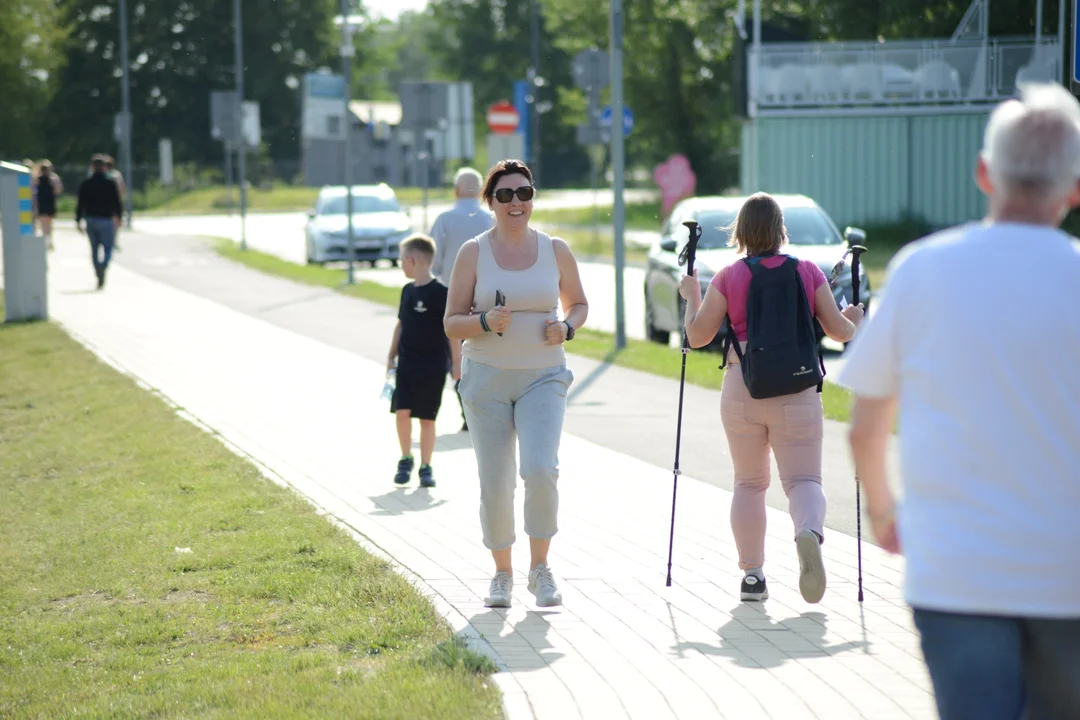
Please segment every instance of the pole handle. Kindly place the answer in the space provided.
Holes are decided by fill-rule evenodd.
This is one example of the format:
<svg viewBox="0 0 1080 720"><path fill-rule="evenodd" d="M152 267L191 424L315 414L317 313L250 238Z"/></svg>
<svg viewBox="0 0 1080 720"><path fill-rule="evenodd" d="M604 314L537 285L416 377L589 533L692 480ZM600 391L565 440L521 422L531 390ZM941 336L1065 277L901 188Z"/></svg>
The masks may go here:
<svg viewBox="0 0 1080 720"><path fill-rule="evenodd" d="M861 260L861 256L866 250L865 246L855 245L850 248L853 257L852 262L852 296L854 305L860 304L860 282Z"/></svg>
<svg viewBox="0 0 1080 720"><path fill-rule="evenodd" d="M687 266L687 274L693 276L697 245L702 234L702 230L700 225L697 221L689 220L682 223L688 228L689 234L689 239L679 258L680 264L685 262Z"/></svg>

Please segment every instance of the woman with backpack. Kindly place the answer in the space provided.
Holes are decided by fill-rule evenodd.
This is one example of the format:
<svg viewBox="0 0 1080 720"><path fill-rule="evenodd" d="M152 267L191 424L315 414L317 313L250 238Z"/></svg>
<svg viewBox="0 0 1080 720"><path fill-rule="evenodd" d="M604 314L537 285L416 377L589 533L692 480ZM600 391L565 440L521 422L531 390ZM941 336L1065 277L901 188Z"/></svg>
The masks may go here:
<svg viewBox="0 0 1080 720"><path fill-rule="evenodd" d="M728 317L728 342L724 344L725 362L730 365L722 384L721 415L734 467L734 492L731 505L731 524L744 576L740 590L741 600L764 600L769 598L763 569L766 526L766 491L770 483L769 449L773 450L794 526L796 547L800 565L800 591L806 602L818 603L824 595L826 579L821 550L826 501L821 482L824 419L820 393L818 340L813 321L815 317L827 336L838 342L850 342L863 316L862 304L839 310L826 277L816 264L780 253L787 239L782 210L776 200L764 192L748 197L730 228L730 243L745 257L716 273L703 298L697 274L682 277L680 293L687 303L684 321L688 343L695 349L709 344Z"/></svg>

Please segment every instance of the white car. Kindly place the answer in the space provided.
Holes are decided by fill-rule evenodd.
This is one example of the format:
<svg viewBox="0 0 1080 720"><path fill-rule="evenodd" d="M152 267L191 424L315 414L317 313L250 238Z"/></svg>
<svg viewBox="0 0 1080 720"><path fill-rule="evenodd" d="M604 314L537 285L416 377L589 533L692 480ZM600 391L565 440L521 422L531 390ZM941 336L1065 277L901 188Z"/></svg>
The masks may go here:
<svg viewBox="0 0 1080 720"><path fill-rule="evenodd" d="M398 201L393 189L385 184L365 186L353 186L352 191L352 236L353 258L369 262L373 267L379 259L387 259L396 265L399 255L399 243L412 232L410 217ZM349 260L348 216L346 211L347 195L345 186L328 186L321 189L305 226L307 263L320 264Z"/></svg>
<svg viewBox="0 0 1080 720"><path fill-rule="evenodd" d="M679 292L679 283L685 270L677 258L689 238L689 230L681 223L694 219L703 227L696 254L696 268L704 293L716 271L740 259L736 249L728 246L729 235L724 229L734 220L746 197L711 196L687 198L676 205L662 227L660 239L649 250L645 284L645 320L647 337L656 343L669 344L672 333L681 333L683 308ZM801 195L773 195L783 210L788 243L782 252L816 263L827 276L850 244L866 244L866 233L858 227L848 227L842 235L831 218L812 198ZM833 293L839 305L842 296L848 303L853 302L850 259L833 286ZM864 264L860 269L860 300L869 312L872 289ZM726 321L713 342L719 344L726 332Z"/></svg>

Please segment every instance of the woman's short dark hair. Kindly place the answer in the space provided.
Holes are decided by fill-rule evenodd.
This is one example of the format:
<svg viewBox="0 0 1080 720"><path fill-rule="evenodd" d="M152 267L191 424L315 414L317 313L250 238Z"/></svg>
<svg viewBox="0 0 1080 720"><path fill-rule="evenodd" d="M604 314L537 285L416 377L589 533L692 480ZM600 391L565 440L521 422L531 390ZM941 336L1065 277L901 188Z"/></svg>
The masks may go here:
<svg viewBox="0 0 1080 720"><path fill-rule="evenodd" d="M505 159L495 164L490 170L487 176L483 190L482 196L490 206L494 202L495 187L501 178L507 175L520 174L527 178L531 186L534 182L533 174L524 162L514 159Z"/></svg>

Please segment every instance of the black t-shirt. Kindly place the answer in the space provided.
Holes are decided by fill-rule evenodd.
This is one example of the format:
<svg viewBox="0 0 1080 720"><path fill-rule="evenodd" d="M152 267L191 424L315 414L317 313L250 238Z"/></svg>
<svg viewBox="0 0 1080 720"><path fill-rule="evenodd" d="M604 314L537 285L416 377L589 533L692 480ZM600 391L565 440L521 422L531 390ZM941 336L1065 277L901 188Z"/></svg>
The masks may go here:
<svg viewBox="0 0 1080 720"><path fill-rule="evenodd" d="M450 349L443 323L446 305L448 288L437 280L433 280L419 287L413 281L403 287L398 316L401 323L401 336L398 350L399 364L422 365L444 367L449 363Z"/></svg>

